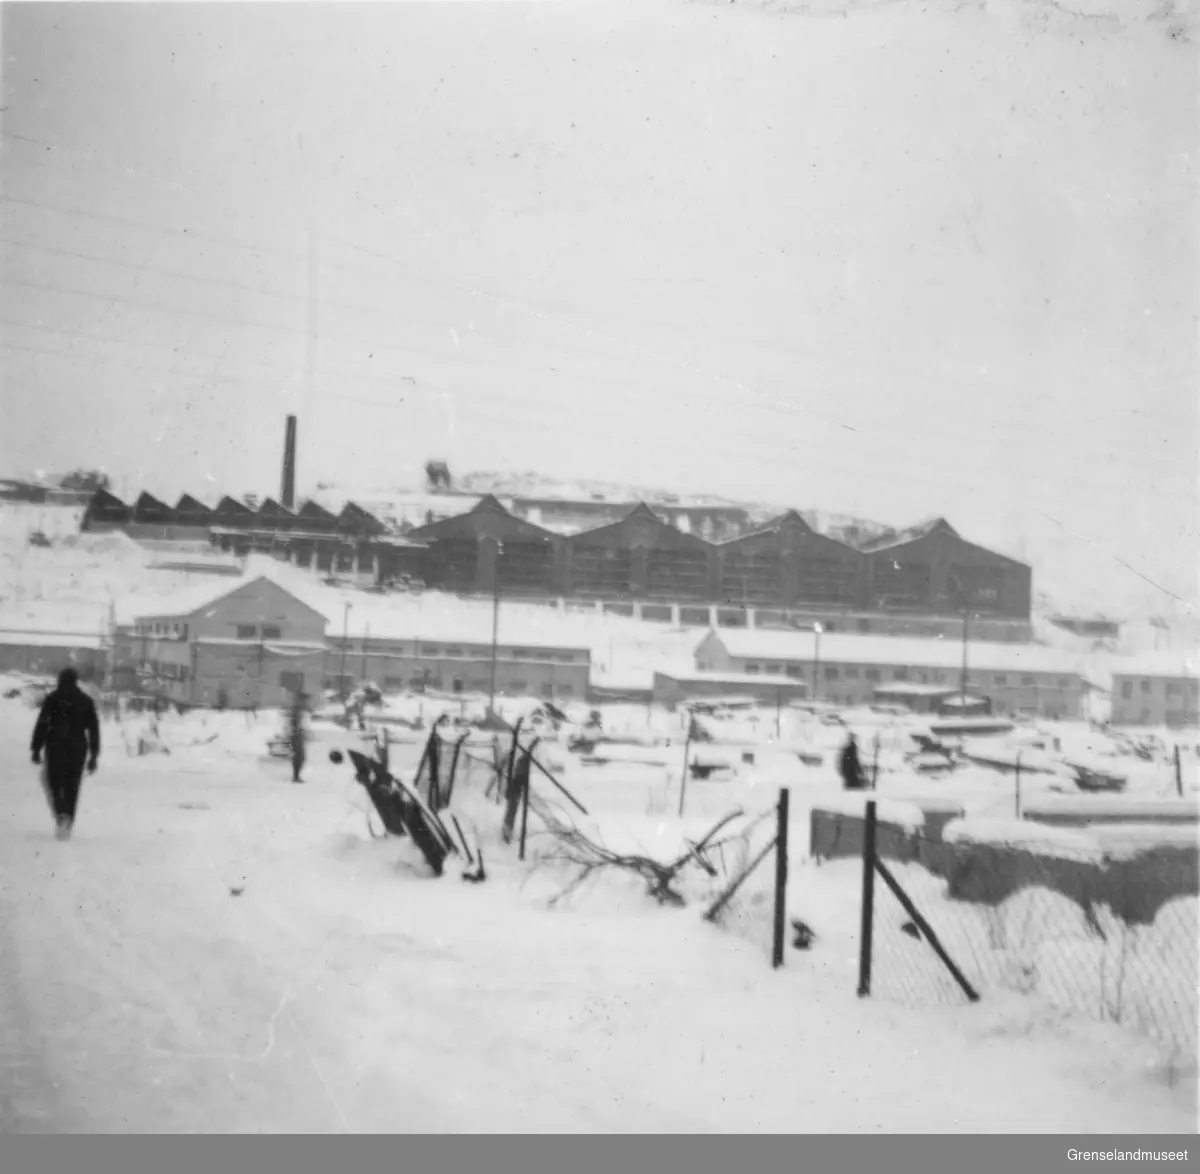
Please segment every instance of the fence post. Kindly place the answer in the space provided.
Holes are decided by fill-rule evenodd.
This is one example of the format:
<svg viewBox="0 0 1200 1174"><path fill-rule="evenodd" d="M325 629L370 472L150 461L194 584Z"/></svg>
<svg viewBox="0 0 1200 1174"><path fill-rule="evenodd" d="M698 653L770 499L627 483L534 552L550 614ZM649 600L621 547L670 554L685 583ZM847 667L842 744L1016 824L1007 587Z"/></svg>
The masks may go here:
<svg viewBox="0 0 1200 1174"><path fill-rule="evenodd" d="M526 771L522 788L522 809L519 848L519 860L523 862L525 858L527 830L531 785L531 772ZM529 752L532 757L532 747Z"/></svg>
<svg viewBox="0 0 1200 1174"><path fill-rule="evenodd" d="M684 814L688 769L688 762L693 729L694 717L689 709L689 719L684 751L679 810L679 817L682 818Z"/></svg>
<svg viewBox="0 0 1200 1174"><path fill-rule="evenodd" d="M863 874L858 997L864 997L870 995L872 953L874 881L876 858L876 800L872 799L866 802L863 838Z"/></svg>
<svg viewBox="0 0 1200 1174"><path fill-rule="evenodd" d="M872 791L877 790L877 782L879 765L880 745L880 737L877 731L875 739L874 752L871 786Z"/></svg>
<svg viewBox="0 0 1200 1174"><path fill-rule="evenodd" d="M1174 748L1174 761L1178 796L1182 798L1184 793L1183 788L1181 757L1180 747L1177 742Z"/></svg>
<svg viewBox="0 0 1200 1174"><path fill-rule="evenodd" d="M783 787L779 794L776 842L773 950L773 968L779 968L784 963L784 942L786 911L786 893L788 872L789 788Z"/></svg>
<svg viewBox="0 0 1200 1174"><path fill-rule="evenodd" d="M1015 818L1021 820L1021 752L1018 751L1016 756L1015 765Z"/></svg>
<svg viewBox="0 0 1200 1174"><path fill-rule="evenodd" d="M511 784L518 744L518 739L524 719L519 717L513 729L512 742L507 761L507 765L503 781L502 796L506 799Z"/></svg>
<svg viewBox="0 0 1200 1174"><path fill-rule="evenodd" d="M380 747L380 757L385 771L390 771L390 728L385 725L382 730L382 744Z"/></svg>

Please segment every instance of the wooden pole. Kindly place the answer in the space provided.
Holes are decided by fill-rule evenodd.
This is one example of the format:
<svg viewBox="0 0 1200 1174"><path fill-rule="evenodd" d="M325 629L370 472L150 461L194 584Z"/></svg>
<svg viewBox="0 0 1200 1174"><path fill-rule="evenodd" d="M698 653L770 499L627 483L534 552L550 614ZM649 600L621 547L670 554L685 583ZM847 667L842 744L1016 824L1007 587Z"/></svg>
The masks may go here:
<svg viewBox="0 0 1200 1174"><path fill-rule="evenodd" d="M966 704L968 669L968 611L964 607L963 616L962 639L962 659L960 701L961 707L960 716L966 717Z"/></svg>
<svg viewBox="0 0 1200 1174"><path fill-rule="evenodd" d="M877 790L877 782L879 766L880 744L880 735L876 731L875 740L871 787L872 791Z"/></svg>
<svg viewBox="0 0 1200 1174"><path fill-rule="evenodd" d="M1018 820L1021 819L1021 753L1018 751L1016 758L1015 773L1015 815Z"/></svg>
<svg viewBox="0 0 1200 1174"><path fill-rule="evenodd" d="M1181 799L1184 794L1183 785L1180 747L1177 743L1174 748L1174 760L1177 790L1178 795Z"/></svg>
<svg viewBox="0 0 1200 1174"><path fill-rule="evenodd" d="M679 817L683 818L684 812L687 783L688 765L694 718L689 710L687 733L684 750L679 809Z"/></svg>
<svg viewBox="0 0 1200 1174"><path fill-rule="evenodd" d="M518 738L524 718L519 718L514 727L512 742L508 757L503 786L501 790L502 797L506 797L511 782L518 745Z"/></svg>
<svg viewBox="0 0 1200 1174"><path fill-rule="evenodd" d="M773 948L773 968L778 968L784 964L784 942L786 911L786 895L788 872L789 788L780 789L776 841L776 858Z"/></svg>
<svg viewBox="0 0 1200 1174"><path fill-rule="evenodd" d="M526 772L523 786L521 824L519 847L519 860L523 862L525 858L529 807L531 788L531 772ZM532 762L533 746L531 746L528 753Z"/></svg>
<svg viewBox="0 0 1200 1174"><path fill-rule="evenodd" d="M493 616L490 671L488 717L494 716L495 711L494 707L496 688L498 644L498 625L500 593L499 588L499 564L502 545L499 541L496 545L496 553L493 565Z"/></svg>
<svg viewBox="0 0 1200 1174"><path fill-rule="evenodd" d="M876 863L876 799L867 800L864 823L862 898L858 997L865 997L870 995L872 952L874 888L874 879Z"/></svg>

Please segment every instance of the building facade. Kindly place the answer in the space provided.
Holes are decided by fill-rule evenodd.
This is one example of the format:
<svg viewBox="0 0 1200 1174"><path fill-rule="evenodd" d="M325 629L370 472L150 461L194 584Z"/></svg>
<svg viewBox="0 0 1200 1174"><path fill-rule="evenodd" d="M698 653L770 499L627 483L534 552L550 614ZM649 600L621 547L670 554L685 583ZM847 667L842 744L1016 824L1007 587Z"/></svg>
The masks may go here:
<svg viewBox="0 0 1200 1174"><path fill-rule="evenodd" d="M326 617L263 575L246 583L210 585L183 594L138 617L132 628L118 635L118 661L134 668L141 679L152 682L153 691L171 701L187 705L210 706L225 704L234 708L286 706L295 689L313 695L321 689L324 674Z"/></svg>
<svg viewBox="0 0 1200 1174"><path fill-rule="evenodd" d="M488 694L492 685L492 648L490 643L441 637L434 639L365 636L345 638L331 637L324 681L326 689L352 689L359 681L372 681L386 693L435 691L457 694ZM589 648L526 641L522 644L498 642L496 649L495 688L497 696L528 696L551 700L584 700L588 697L592 655Z"/></svg>
<svg viewBox="0 0 1200 1174"><path fill-rule="evenodd" d="M1152 657L1119 665L1113 669L1111 703L1111 720L1114 725L1179 728L1194 728L1200 725L1200 673L1195 662L1189 662L1181 658Z"/></svg>
<svg viewBox="0 0 1200 1174"><path fill-rule="evenodd" d="M782 675L808 683L813 699L834 704L863 705L874 701L876 686L899 682L963 688L963 650L960 643L949 641L740 630L710 632L696 645L695 664L700 671ZM1006 644L967 643L965 688L970 696L988 698L995 713L1069 720L1080 718L1088 685L1073 658L1047 648Z"/></svg>
<svg viewBox="0 0 1200 1174"><path fill-rule="evenodd" d="M783 627L816 619L840 629L901 634L949 622L967 612L977 624L991 627L993 639L1029 640L1032 580L1029 566L966 540L943 518L857 545L815 530L796 510L746 532L750 521L730 508L696 514L697 534L688 508L635 506L611 522L612 503L577 503L581 528L553 530L535 522L552 503L527 504L522 518L488 494L464 511L417 526L392 527L352 501L336 514L311 500L294 513L272 499L252 506L226 496L211 512L187 494L171 509L145 494L130 508L108 493L98 493L89 507L84 528L204 527L211 543L233 553L269 552L320 574L356 576L380 584L403 577L439 591L546 600L591 601L657 621L710 623L710 609L720 609L719 624L758 623Z"/></svg>
<svg viewBox="0 0 1200 1174"><path fill-rule="evenodd" d="M51 676L68 667L76 668L82 678L103 685L108 673L109 651L104 640L98 635L17 630L0 630L0 672L15 672Z"/></svg>
<svg viewBox="0 0 1200 1174"><path fill-rule="evenodd" d="M806 700L810 690L804 681L791 677L741 674L726 672L696 672L690 673L657 671L653 674L652 697L654 703L673 709L686 701L707 698L749 697L764 705L785 705L795 700Z"/></svg>

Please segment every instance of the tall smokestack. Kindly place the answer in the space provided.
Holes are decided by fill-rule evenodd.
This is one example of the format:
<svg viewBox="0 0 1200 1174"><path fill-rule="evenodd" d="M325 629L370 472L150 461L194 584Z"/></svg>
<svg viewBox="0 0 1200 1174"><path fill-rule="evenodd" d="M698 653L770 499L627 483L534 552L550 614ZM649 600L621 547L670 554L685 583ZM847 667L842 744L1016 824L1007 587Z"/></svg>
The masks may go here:
<svg viewBox="0 0 1200 1174"><path fill-rule="evenodd" d="M296 415L287 415L286 422L285 444L282 475L281 504L288 510L294 510L295 482Z"/></svg>

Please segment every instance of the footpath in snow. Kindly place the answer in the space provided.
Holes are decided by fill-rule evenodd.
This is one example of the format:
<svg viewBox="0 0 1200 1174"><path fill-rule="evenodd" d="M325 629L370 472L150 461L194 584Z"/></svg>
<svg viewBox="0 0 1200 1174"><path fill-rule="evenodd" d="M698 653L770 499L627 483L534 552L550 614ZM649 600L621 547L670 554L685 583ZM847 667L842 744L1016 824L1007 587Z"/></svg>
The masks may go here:
<svg viewBox="0 0 1200 1174"><path fill-rule="evenodd" d="M370 840L350 771L315 757L306 786L290 786L286 766L252 751L258 730L230 748L220 741L160 756L129 758L113 725L99 772L86 781L75 840L57 843L26 750L31 709L0 701L0 1087L0 1128L6 1131L197 1132L628 1132L1191 1131L1197 1125L1189 1091L1166 1086L1124 1034L1038 1018L1019 998L975 1008L915 1011L854 997L854 960L844 944L789 956L785 970L773 972L760 948L703 922L698 908L660 909L633 886L609 885L569 907L547 910L544 885L530 884L512 849L491 851L487 883L464 885L455 868L431 880L405 843Z"/></svg>

